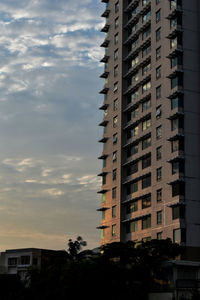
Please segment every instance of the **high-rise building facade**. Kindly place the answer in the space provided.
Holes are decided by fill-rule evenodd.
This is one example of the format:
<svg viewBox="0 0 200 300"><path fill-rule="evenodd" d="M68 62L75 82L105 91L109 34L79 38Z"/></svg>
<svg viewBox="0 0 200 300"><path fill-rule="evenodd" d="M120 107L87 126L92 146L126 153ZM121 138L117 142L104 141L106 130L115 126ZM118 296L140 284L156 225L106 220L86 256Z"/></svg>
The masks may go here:
<svg viewBox="0 0 200 300"><path fill-rule="evenodd" d="M103 129L103 135L100 141L104 146L100 158L103 164L101 173L102 181L102 186L99 192L103 198L98 210L103 214L100 226L101 232L101 244L117 241L125 241L129 240L140 241L154 238L163 239L169 237L174 241L190 247L200 247L200 241L200 67L200 0L102 0L106 6L102 16L106 18L105 25L101 30L107 34L101 46L105 48L105 54L101 61L105 64L103 73L100 77L104 78L105 82L103 88L100 92L104 98L103 104L100 108L104 113L103 121L99 124Z"/></svg>

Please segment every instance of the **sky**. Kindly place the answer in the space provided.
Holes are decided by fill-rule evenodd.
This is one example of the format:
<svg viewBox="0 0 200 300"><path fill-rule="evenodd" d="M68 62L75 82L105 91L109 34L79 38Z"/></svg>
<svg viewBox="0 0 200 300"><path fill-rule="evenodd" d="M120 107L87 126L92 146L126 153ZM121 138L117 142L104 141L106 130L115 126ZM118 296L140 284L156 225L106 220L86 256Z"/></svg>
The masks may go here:
<svg viewBox="0 0 200 300"><path fill-rule="evenodd" d="M100 16L104 9L104 5L99 0L0 0L0 154L0 250L32 247L48 249L67 249L67 242L70 238L75 239L80 235L88 244L88 248L99 247L100 233L96 228L100 221L100 216L96 209L100 207L100 197L97 193L100 187L100 179L97 175L101 170L101 163L97 158L102 153L102 148L98 141L102 135L101 129L98 125L102 118L102 113L97 108L103 103L103 99L99 92L103 85L102 80L98 77L102 72L102 65L98 62L103 56L103 49L99 47L104 38L104 34L100 32L104 21Z"/></svg>

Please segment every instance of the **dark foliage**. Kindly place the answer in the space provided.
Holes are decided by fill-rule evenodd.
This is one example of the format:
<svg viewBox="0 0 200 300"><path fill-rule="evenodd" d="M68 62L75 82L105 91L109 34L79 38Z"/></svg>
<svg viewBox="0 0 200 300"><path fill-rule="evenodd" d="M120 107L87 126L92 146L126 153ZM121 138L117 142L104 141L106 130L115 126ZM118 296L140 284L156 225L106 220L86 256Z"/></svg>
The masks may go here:
<svg viewBox="0 0 200 300"><path fill-rule="evenodd" d="M137 248L134 242L120 243L114 243L103 246L99 254L96 254L89 250L81 251L86 244L79 236L75 241L69 240L67 253L62 251L55 257L45 262L40 271L34 268L30 270L26 287L23 293L23 298L22 295L11 298L17 300L44 300L55 299L57 300L85 298L90 299L100 299L104 298L117 299L122 299L128 297L139 300L146 300L149 290L155 285L159 285L159 280L167 284L166 275L162 267L163 262L176 257L180 254L180 247L171 243L169 239L161 241L153 240L151 242L141 243Z"/></svg>

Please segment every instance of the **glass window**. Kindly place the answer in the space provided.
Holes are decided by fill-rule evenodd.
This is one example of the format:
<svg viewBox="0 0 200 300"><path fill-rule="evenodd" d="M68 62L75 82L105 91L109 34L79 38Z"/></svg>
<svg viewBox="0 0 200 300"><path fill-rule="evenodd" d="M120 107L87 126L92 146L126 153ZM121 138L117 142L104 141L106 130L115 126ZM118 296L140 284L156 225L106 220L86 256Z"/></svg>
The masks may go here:
<svg viewBox="0 0 200 300"><path fill-rule="evenodd" d="M161 10L159 9L156 13L156 23L158 23L161 19Z"/></svg>
<svg viewBox="0 0 200 300"><path fill-rule="evenodd" d="M156 99L160 99L161 97L161 85L157 87L156 90Z"/></svg>
<svg viewBox="0 0 200 300"><path fill-rule="evenodd" d="M128 167L127 168L127 176L129 176L137 172L138 170L138 162L136 162L132 164Z"/></svg>
<svg viewBox="0 0 200 300"><path fill-rule="evenodd" d="M162 157L162 146L160 146L156 148L156 160L160 160Z"/></svg>
<svg viewBox="0 0 200 300"><path fill-rule="evenodd" d="M179 140L175 140L171 142L172 153L173 152L180 150L179 149Z"/></svg>
<svg viewBox="0 0 200 300"><path fill-rule="evenodd" d="M172 175L177 174L175 173L179 173L179 161L173 161L172 164Z"/></svg>
<svg viewBox="0 0 200 300"><path fill-rule="evenodd" d="M115 84L114 82L114 87L113 91L116 92L117 92L118 88L118 82L116 82Z"/></svg>
<svg viewBox="0 0 200 300"><path fill-rule="evenodd" d="M162 211L158 211L157 214L157 223L158 225L162 224Z"/></svg>
<svg viewBox="0 0 200 300"><path fill-rule="evenodd" d="M142 57L144 57L148 55L151 51L151 44L150 44L146 46L142 49Z"/></svg>
<svg viewBox="0 0 200 300"><path fill-rule="evenodd" d="M146 168L150 166L151 166L151 155L147 156L147 157L142 159L142 169Z"/></svg>
<svg viewBox="0 0 200 300"><path fill-rule="evenodd" d="M114 76L117 76L118 74L118 65L114 67Z"/></svg>
<svg viewBox="0 0 200 300"><path fill-rule="evenodd" d="M134 193L138 191L138 181L136 181L127 186L127 195Z"/></svg>
<svg viewBox="0 0 200 300"><path fill-rule="evenodd" d="M151 175L147 175L149 176L145 176L142 180L142 189L146 188L150 186L151 186Z"/></svg>
<svg viewBox="0 0 200 300"><path fill-rule="evenodd" d="M135 201L133 202L128 205L127 205L126 209L126 213L129 214L134 212L138 210L138 201Z"/></svg>
<svg viewBox="0 0 200 300"><path fill-rule="evenodd" d="M161 47L158 47L156 50L156 60L159 60L161 57Z"/></svg>
<svg viewBox="0 0 200 300"><path fill-rule="evenodd" d="M162 232L158 232L157 234L157 238L158 240L162 240Z"/></svg>
<svg viewBox="0 0 200 300"><path fill-rule="evenodd" d="M150 145L151 147L151 137L149 137L143 140L142 141L142 150L143 150L149 147Z"/></svg>
<svg viewBox="0 0 200 300"><path fill-rule="evenodd" d="M151 216L145 216L147 217L143 217L142 220L142 227L143 231L145 229L147 229L151 227Z"/></svg>
<svg viewBox="0 0 200 300"><path fill-rule="evenodd" d="M118 108L118 99L115 99L113 103L113 109L115 112Z"/></svg>
<svg viewBox="0 0 200 300"><path fill-rule="evenodd" d="M147 110L151 107L151 99L150 99L146 100L146 101L142 103L142 112L146 111Z"/></svg>
<svg viewBox="0 0 200 300"><path fill-rule="evenodd" d="M105 220L105 210L102 211L102 215L101 219L104 220Z"/></svg>
<svg viewBox="0 0 200 300"><path fill-rule="evenodd" d="M119 33L115 34L114 39L114 43L117 44L119 40L119 34L117 34Z"/></svg>
<svg viewBox="0 0 200 300"><path fill-rule="evenodd" d="M147 11L142 17L142 23L146 22L150 17L151 15L151 10Z"/></svg>
<svg viewBox="0 0 200 300"><path fill-rule="evenodd" d="M131 103L133 103L137 100L139 96L139 92L137 91L135 91L135 92L131 94Z"/></svg>
<svg viewBox="0 0 200 300"><path fill-rule="evenodd" d="M147 74L145 73L148 73L151 69L151 63L149 63L145 65L142 67L142 74L143 76Z"/></svg>
<svg viewBox="0 0 200 300"><path fill-rule="evenodd" d="M135 119L138 115L139 113L139 109L137 106L137 108L127 114L127 122L128 122Z"/></svg>
<svg viewBox="0 0 200 300"><path fill-rule="evenodd" d="M114 52L114 60L117 60L118 58L118 50L117 48Z"/></svg>
<svg viewBox="0 0 200 300"><path fill-rule="evenodd" d="M144 131L150 127L151 125L151 119L149 119L142 122L142 130Z"/></svg>
<svg viewBox="0 0 200 300"><path fill-rule="evenodd" d="M114 128L117 127L118 117L116 115L113 119L113 126Z"/></svg>
<svg viewBox="0 0 200 300"><path fill-rule="evenodd" d="M179 120L177 117L176 119L172 119L171 122L171 129L172 131L178 129L179 125Z"/></svg>
<svg viewBox="0 0 200 300"><path fill-rule="evenodd" d="M173 243L175 243L180 244L181 242L181 229L176 229L174 230L173 231Z"/></svg>
<svg viewBox="0 0 200 300"><path fill-rule="evenodd" d="M127 158L137 153L138 153L138 144L134 145L133 145L127 149Z"/></svg>
<svg viewBox="0 0 200 300"><path fill-rule="evenodd" d="M160 28L156 30L156 42L158 42L161 38L161 28Z"/></svg>
<svg viewBox="0 0 200 300"><path fill-rule="evenodd" d="M115 199L116 198L117 188L115 187L113 188L112 189L112 199Z"/></svg>
<svg viewBox="0 0 200 300"><path fill-rule="evenodd" d="M178 43L178 41L177 37L170 39L170 48L176 47Z"/></svg>
<svg viewBox="0 0 200 300"><path fill-rule="evenodd" d="M185 210L184 206L175 205L177 206L173 206L172 209L172 218L173 220L181 218L184 218L185 214Z"/></svg>
<svg viewBox="0 0 200 300"><path fill-rule="evenodd" d="M103 229L105 228L101 229L101 238L104 238L105 236L105 229Z"/></svg>
<svg viewBox="0 0 200 300"><path fill-rule="evenodd" d="M162 167L158 168L157 167L156 173L156 177L157 181L161 181L162 177Z"/></svg>
<svg viewBox="0 0 200 300"><path fill-rule="evenodd" d="M112 206L112 218L115 218L116 216L116 210L117 206Z"/></svg>
<svg viewBox="0 0 200 300"><path fill-rule="evenodd" d="M142 85L142 93L143 93L147 92L150 88L151 90L151 82L149 79L149 81Z"/></svg>
<svg viewBox="0 0 200 300"><path fill-rule="evenodd" d="M113 144L117 144L117 136L118 136L116 132L113 136Z"/></svg>
<svg viewBox="0 0 200 300"><path fill-rule="evenodd" d="M162 126L161 125L157 127L156 130L156 138L157 140L162 138Z"/></svg>
<svg viewBox="0 0 200 300"><path fill-rule="evenodd" d="M116 224L112 225L112 236L115 236L116 234Z"/></svg>
<svg viewBox="0 0 200 300"><path fill-rule="evenodd" d="M119 18L118 16L115 20L115 30L119 25Z"/></svg>
<svg viewBox="0 0 200 300"><path fill-rule="evenodd" d="M112 179L115 180L117 179L117 169L114 169L112 173Z"/></svg>
<svg viewBox="0 0 200 300"><path fill-rule="evenodd" d="M146 39L151 33L151 26L147 27L142 33L142 40Z"/></svg>
<svg viewBox="0 0 200 300"><path fill-rule="evenodd" d="M138 229L138 221L131 221L130 223L129 221L126 225L126 233L136 232Z"/></svg>
<svg viewBox="0 0 200 300"><path fill-rule="evenodd" d="M160 118L162 114L161 105L157 107L156 110L156 119L159 119Z"/></svg>
<svg viewBox="0 0 200 300"><path fill-rule="evenodd" d="M145 208L151 207L151 196L149 196L142 199L142 209L147 209Z"/></svg>
<svg viewBox="0 0 200 300"><path fill-rule="evenodd" d="M113 162L116 161L117 161L117 151L114 151L113 154Z"/></svg>
<svg viewBox="0 0 200 300"><path fill-rule="evenodd" d="M173 183L172 186L172 197L174 197L180 195L184 196L185 190L184 183L182 182L175 182L177 183Z"/></svg>
<svg viewBox="0 0 200 300"><path fill-rule="evenodd" d="M158 189L156 192L156 196L157 202L161 202L162 200L162 189Z"/></svg>
<svg viewBox="0 0 200 300"><path fill-rule="evenodd" d="M116 2L115 5L115 12L116 14L119 10L119 2Z"/></svg>
<svg viewBox="0 0 200 300"><path fill-rule="evenodd" d="M131 63L131 67L134 67L138 64L139 60L139 56L138 55L132 59Z"/></svg>
<svg viewBox="0 0 200 300"><path fill-rule="evenodd" d="M161 66L160 66L156 68L156 79L162 78L161 77Z"/></svg>

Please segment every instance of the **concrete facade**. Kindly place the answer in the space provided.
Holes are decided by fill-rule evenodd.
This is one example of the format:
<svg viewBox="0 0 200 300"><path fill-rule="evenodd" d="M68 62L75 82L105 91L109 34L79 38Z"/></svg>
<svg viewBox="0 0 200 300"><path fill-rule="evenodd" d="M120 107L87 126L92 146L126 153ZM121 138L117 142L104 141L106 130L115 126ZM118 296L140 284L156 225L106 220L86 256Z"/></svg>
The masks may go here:
<svg viewBox="0 0 200 300"><path fill-rule="evenodd" d="M103 121L99 124L103 129L103 135L100 141L103 145L103 150L99 158L104 163L100 175L102 179L102 187L99 193L102 197L102 202L98 210L102 213L102 220L99 227L102 232L101 244L105 244L110 242L156 238L170 238L174 241L190 247L200 247L200 201L199 194L200 172L200 72L200 20L200 4L198 0L102 0L106 6L102 15L106 20L105 25L101 30L106 33L105 39L101 46L105 48L105 54L101 61L105 64L104 72L99 76L105 79L105 85L100 92L103 96L104 100L100 108L104 113Z"/></svg>

